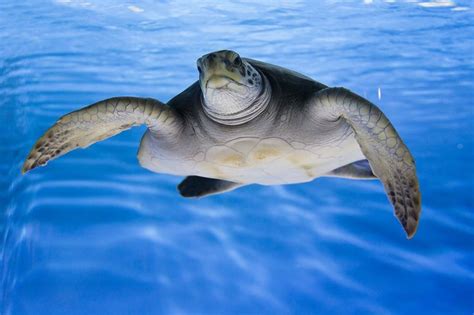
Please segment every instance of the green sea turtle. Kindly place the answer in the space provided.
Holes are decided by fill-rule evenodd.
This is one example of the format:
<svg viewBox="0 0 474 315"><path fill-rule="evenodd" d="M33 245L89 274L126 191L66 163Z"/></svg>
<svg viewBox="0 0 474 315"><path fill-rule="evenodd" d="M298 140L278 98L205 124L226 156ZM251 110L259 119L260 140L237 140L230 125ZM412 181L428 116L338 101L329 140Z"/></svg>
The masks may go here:
<svg viewBox="0 0 474 315"><path fill-rule="evenodd" d="M183 197L197 197L225 192L248 184L274 185L307 182L322 176L330 176L360 179L379 178L409 239L416 231L421 209L419 186L413 158L395 129L380 109L365 99L344 88L326 86L300 74L281 67L241 57L233 51L223 50L205 55L197 60L199 80L165 104L152 98L118 97L107 99L61 117L36 143L24 163L22 171L26 172L78 147L85 147L137 125L145 124L148 128L141 141L138 157L141 166L155 172L187 176L178 188Z"/></svg>

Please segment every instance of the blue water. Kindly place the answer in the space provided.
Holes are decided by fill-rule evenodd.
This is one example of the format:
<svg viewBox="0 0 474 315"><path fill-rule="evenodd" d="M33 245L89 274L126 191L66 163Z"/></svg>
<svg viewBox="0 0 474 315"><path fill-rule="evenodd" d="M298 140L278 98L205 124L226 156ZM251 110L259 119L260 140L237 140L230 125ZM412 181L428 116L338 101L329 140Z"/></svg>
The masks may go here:
<svg viewBox="0 0 474 315"><path fill-rule="evenodd" d="M1 281L1 310L3 314L143 314L472 314L474 306L474 10L470 0L449 2L384 1L258 1L213 2L200 0L175 2L90 0L26 1L2 0L0 4L0 200L2 212ZM291 68L329 85L347 87L379 105L395 125L416 159L423 198L423 211L417 235L407 241L379 182L324 178L305 184L272 187L250 186L222 195L196 200L181 199L175 188L182 178L151 173L138 166L136 152L144 127L133 129L84 150L78 150L24 176L19 175L22 161L37 138L61 115L94 102L117 95L147 96L166 101L198 79L194 61L201 55L219 49L234 49L242 55Z"/></svg>

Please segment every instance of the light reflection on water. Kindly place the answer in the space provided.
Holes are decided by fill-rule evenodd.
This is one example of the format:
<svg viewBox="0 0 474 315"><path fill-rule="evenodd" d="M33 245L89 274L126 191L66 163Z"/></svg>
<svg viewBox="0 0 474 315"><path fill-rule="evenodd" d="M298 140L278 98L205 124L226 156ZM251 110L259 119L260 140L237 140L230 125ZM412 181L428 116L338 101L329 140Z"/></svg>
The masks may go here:
<svg viewBox="0 0 474 315"><path fill-rule="evenodd" d="M189 1L168 3L59 0L55 2L36 1L20 4L11 1L0 3L0 106L1 202L4 206L2 260L2 308L5 314L115 314L202 313L206 314L285 313L470 314L474 308L473 267L473 142L473 13L470 1L400 1L318 2L302 1L274 3ZM423 196L423 212L419 231L413 240L407 241L378 182L321 179L307 184L271 187L250 186L219 196L197 200L180 199L175 188L181 178L150 173L137 165L136 152L143 128L137 128L83 150L76 151L21 178L20 163L37 137L61 115L101 99L118 95L150 96L166 101L196 80L195 59L205 53L222 48L234 49L242 55L292 68L329 85L347 87L377 103L393 122L416 158Z"/></svg>

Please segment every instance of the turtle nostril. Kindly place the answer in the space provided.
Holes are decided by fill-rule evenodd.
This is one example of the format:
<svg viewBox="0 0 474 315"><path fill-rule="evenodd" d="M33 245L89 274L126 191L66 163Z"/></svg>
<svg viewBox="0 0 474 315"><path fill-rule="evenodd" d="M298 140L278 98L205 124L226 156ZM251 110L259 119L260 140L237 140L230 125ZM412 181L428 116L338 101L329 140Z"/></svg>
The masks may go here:
<svg viewBox="0 0 474 315"><path fill-rule="evenodd" d="M197 67L199 74L202 74L202 68L199 66L197 66Z"/></svg>

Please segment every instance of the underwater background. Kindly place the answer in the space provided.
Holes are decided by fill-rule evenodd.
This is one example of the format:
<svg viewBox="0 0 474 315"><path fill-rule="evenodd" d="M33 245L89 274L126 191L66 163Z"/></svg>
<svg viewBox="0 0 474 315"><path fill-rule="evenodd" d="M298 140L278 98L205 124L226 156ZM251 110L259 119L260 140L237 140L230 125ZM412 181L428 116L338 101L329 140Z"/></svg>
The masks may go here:
<svg viewBox="0 0 474 315"><path fill-rule="evenodd" d="M0 197L2 243L1 249L1 314L141 314L472 314L474 310L474 27L472 1L227 1L183 1L39 0L25 1L1 0L0 7ZM323 177L310 183L282 186L248 186L226 194L195 200L181 198L175 188L182 178L148 172L137 164L136 153L144 127L136 128L82 150L77 150L24 176L20 174L21 163L38 137L62 115L102 99L120 95L152 97L165 102L197 80L196 59L207 52L229 48L245 56L293 69L331 86L343 86L371 100L385 112L415 156L421 186L423 211L418 232L412 240L407 240L378 181L356 181Z"/></svg>

